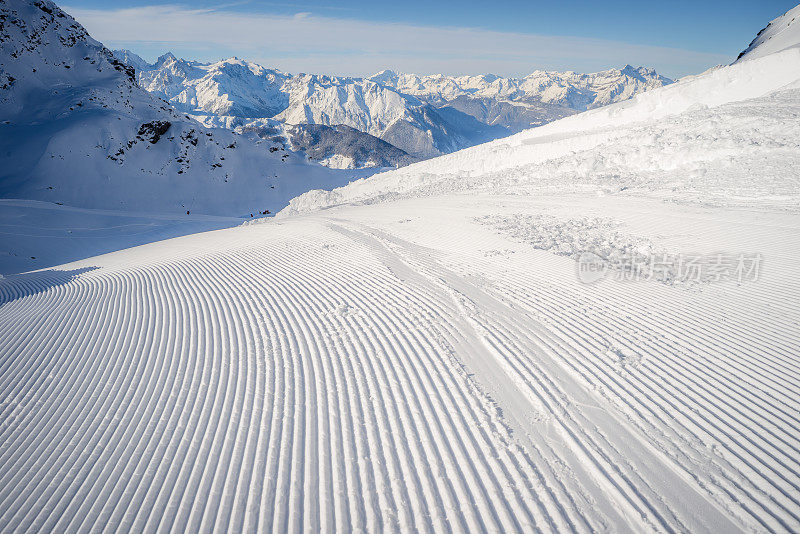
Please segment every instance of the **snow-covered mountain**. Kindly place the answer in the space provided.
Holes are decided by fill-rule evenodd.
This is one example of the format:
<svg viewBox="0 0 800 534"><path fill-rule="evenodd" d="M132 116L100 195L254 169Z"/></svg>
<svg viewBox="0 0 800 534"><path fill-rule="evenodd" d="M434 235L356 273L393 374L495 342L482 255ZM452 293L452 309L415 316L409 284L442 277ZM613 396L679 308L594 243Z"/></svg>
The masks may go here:
<svg viewBox="0 0 800 534"><path fill-rule="evenodd" d="M462 76L399 74L386 70L374 75L369 79L432 103L446 103L461 97L482 99L487 98L502 102L540 103L565 107L575 111L582 111L624 100L644 91L670 84L672 80L658 74L652 69L627 65L621 69L615 69L589 74L565 72L536 71L523 78L505 78L492 75Z"/></svg>
<svg viewBox="0 0 800 534"><path fill-rule="evenodd" d="M233 58L211 64L205 64L179 59L170 53L161 56L152 66L128 50L114 53L133 66L140 65L137 71L138 83L145 89L167 99L180 110L190 113L204 113L222 116L247 117L271 117L284 110L289 103L288 95L281 89L289 77L278 71L266 69L256 64Z"/></svg>
<svg viewBox="0 0 800 534"><path fill-rule="evenodd" d="M303 74L291 75L235 58L207 64L180 59L167 53L151 65L129 51L122 50L114 53L123 61L135 68L140 86L166 99L181 110L194 116L214 116L227 123L269 118L290 124L345 125L379 138L418 158L425 158L451 152L557 119L584 110L623 100L641 92L672 83L651 69L627 67L593 74L562 73L539 71L521 79L492 76L459 76L399 74L386 70L368 78L356 78Z"/></svg>
<svg viewBox="0 0 800 534"><path fill-rule="evenodd" d="M152 66L130 51L122 50L115 53L118 58L137 69L137 80L142 87L167 100L182 111L208 123L219 123L251 126L256 122L271 118L290 125L311 124L326 126L347 126L383 140L417 158L427 158L507 135L508 131L504 127L486 125L459 111L441 113L432 105L367 79L303 74L293 76L236 58L205 64L176 58L172 53L164 54ZM376 149L383 146L363 137L364 145ZM388 154L375 154L373 159L379 161L394 157Z"/></svg>
<svg viewBox="0 0 800 534"><path fill-rule="evenodd" d="M329 76L307 75L297 75L289 79L284 87L289 96L289 106L275 117L290 124L346 125L378 137L416 157L426 158L457 150L506 135L506 129L499 127L489 127L460 112L445 115L428 103L367 79L342 78Z"/></svg>
<svg viewBox="0 0 800 534"><path fill-rule="evenodd" d="M277 210L291 198L312 186L328 186L346 182L349 177L305 160L306 156L258 142L224 129L208 130L138 86L132 70L94 39L71 17L49 0L8 0L0 4L0 148L0 197L55 202L81 208L203 213L233 215Z"/></svg>
<svg viewBox="0 0 800 534"><path fill-rule="evenodd" d="M800 40L800 4L772 21L758 33L756 37L745 50L740 53L736 61L754 59L790 48L799 46Z"/></svg>
<svg viewBox="0 0 800 534"><path fill-rule="evenodd" d="M444 110L454 110L470 115L485 124L503 126L513 133L550 122L575 113L625 100L642 92L667 85L674 82L656 73L653 69L627 65L621 69L615 69L589 74L566 72L537 71L523 78L504 78L493 75L461 76L399 74L385 70L368 78L402 93L415 96Z"/></svg>

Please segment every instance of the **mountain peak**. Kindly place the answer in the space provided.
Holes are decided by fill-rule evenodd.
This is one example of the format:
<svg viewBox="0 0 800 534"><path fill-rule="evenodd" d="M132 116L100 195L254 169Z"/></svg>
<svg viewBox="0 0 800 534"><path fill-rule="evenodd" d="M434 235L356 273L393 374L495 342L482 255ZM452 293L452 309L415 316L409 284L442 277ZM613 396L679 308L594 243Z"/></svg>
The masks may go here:
<svg viewBox="0 0 800 534"><path fill-rule="evenodd" d="M650 74L650 70L643 67L634 67L629 64L627 64L619 70L620 74L626 76L633 78L642 79L643 76Z"/></svg>
<svg viewBox="0 0 800 534"><path fill-rule="evenodd" d="M160 56L159 56L155 64L157 66L161 66L165 64L177 61L176 56L172 52L168 52Z"/></svg>
<svg viewBox="0 0 800 534"><path fill-rule="evenodd" d="M384 69L367 78L374 82L383 84L388 83L392 83L396 82L399 77L397 73L393 71L388 69Z"/></svg>
<svg viewBox="0 0 800 534"><path fill-rule="evenodd" d="M131 66L138 72L145 70L151 66L147 61L137 54L127 49L112 50L114 57L115 57L127 65Z"/></svg>

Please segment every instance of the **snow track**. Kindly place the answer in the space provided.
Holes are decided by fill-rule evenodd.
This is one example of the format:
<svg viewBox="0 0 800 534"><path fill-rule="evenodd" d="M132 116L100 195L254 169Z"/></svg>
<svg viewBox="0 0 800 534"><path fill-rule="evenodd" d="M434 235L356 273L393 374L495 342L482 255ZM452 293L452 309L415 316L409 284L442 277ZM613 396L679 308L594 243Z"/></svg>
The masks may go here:
<svg viewBox="0 0 800 534"><path fill-rule="evenodd" d="M800 296L789 253L800 245L797 217L790 214L703 212L690 208L661 208L672 229L652 228L651 204L588 201L577 209L613 214L631 230L678 246L734 250L755 246L767 257L770 275L750 286L677 287L655 282L607 282L587 287L575 281L573 260L534 249L473 220L478 203L482 213L562 213L559 202L483 197L429 199L336 210L290 221L189 236L94 258L59 269L0 279L0 523L3 531L332 530L580 531L613 530L689 531L750 530L789 531L800 529L800 421L797 398L800 382L798 313L788 304ZM719 231L740 218L740 233Z"/></svg>
<svg viewBox="0 0 800 534"><path fill-rule="evenodd" d="M448 334L429 319L442 314L422 294L398 291L395 277L342 237L332 242L334 263L353 267L352 254L365 262L362 272L342 271L314 260L315 245L293 252L286 242L271 243L235 254L78 278L43 291L44 278L23 289L36 294L3 305L3 439L2 472L2 522L8 530L90 530L104 524L124 529L272 528L276 530L389 527L430 529L515 530L569 525L568 519L552 494L534 492L535 471L521 450L511 445L494 406L477 391L446 347ZM53 324L59 325L43 343L29 343ZM48 313L35 313L52 297L58 302ZM3 290L7 301L17 286Z"/></svg>

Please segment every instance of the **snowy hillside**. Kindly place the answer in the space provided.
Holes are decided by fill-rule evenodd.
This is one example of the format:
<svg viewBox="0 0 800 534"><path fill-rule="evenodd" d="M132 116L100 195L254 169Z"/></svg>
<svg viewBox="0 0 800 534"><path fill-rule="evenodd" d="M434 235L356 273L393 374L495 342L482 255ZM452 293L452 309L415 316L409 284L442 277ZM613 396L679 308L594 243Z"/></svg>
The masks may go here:
<svg viewBox="0 0 800 534"><path fill-rule="evenodd" d="M10 0L0 5L0 117L0 197L35 200L69 205L73 207L177 213L192 211L221 215L242 215L280 208L293 196L313 186L327 186L348 181L345 176L304 160L304 156L281 150L270 152L269 146L259 145L223 129L207 130L137 86L133 79L133 70L119 61L68 15L47 0Z"/></svg>
<svg viewBox="0 0 800 534"><path fill-rule="evenodd" d="M426 158L455 151L584 110L627 99L634 95L673 82L650 69L627 67L593 74L562 73L538 71L522 79L504 78L489 75L452 77L439 75L421 76L384 71L366 79L303 74L290 75L235 58L209 64L202 64L166 54L150 65L130 51L115 51L117 58L136 68L139 85L167 100L186 113L199 116L217 115L224 122L242 122L271 118L290 124L345 125L379 138L418 158Z"/></svg>
<svg viewBox="0 0 800 534"><path fill-rule="evenodd" d="M282 217L153 243L40 270L0 278L0 530L12 532L654 532L707 533L800 532L800 377L800 47L790 46L496 141L415 164L328 192L316 191L295 199ZM30 219L19 218L14 235L27 242ZM0 201L0 211L26 207Z"/></svg>
<svg viewBox="0 0 800 534"><path fill-rule="evenodd" d="M761 30L745 51L742 51L736 61L754 59L793 47L797 47L800 42L800 4L781 16L770 22L767 27Z"/></svg>

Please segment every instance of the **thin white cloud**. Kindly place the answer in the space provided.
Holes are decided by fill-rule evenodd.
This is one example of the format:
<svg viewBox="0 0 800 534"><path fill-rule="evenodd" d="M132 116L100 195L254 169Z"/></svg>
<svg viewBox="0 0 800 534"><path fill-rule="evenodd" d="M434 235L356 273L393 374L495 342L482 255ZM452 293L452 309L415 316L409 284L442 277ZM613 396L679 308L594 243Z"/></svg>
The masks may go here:
<svg viewBox="0 0 800 534"><path fill-rule="evenodd" d="M596 39L503 32L474 28L442 27L370 22L352 19L317 16L304 12L289 16L221 10L198 10L175 5L163 5L124 9L67 9L93 36L112 48L124 46L146 55L168 50L192 59L211 60L230 55L244 57L291 72L320 72L350 75L364 75L386 68L418 73L474 74L488 72L504 75L523 75L537 69L570 70L589 72L626 64L653 66L666 75L681 75L698 72L730 59L717 54Z"/></svg>

